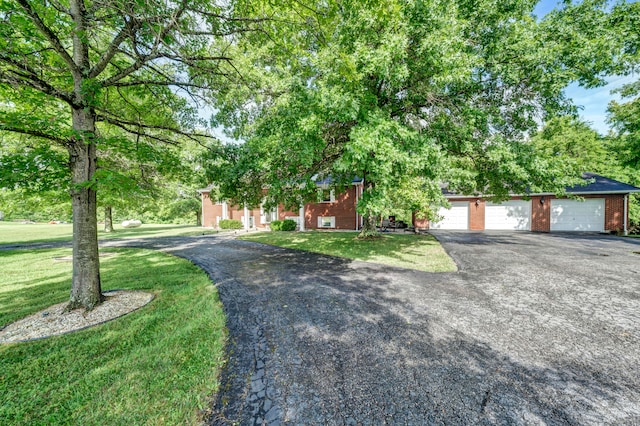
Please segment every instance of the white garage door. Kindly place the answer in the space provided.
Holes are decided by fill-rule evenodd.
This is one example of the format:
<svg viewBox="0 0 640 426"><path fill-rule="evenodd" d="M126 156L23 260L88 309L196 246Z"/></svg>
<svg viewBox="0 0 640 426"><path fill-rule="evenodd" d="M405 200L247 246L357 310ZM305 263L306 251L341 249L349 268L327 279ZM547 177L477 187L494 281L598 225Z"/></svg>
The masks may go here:
<svg viewBox="0 0 640 426"><path fill-rule="evenodd" d="M531 202L523 200L513 200L504 202L500 204L495 204L488 202L485 206L485 230L530 230L531 218Z"/></svg>
<svg viewBox="0 0 640 426"><path fill-rule="evenodd" d="M550 227L551 231L583 231L604 232L605 199L599 198L596 199L585 199L584 201L572 200L561 200L555 199L551 200L551 204Z"/></svg>
<svg viewBox="0 0 640 426"><path fill-rule="evenodd" d="M433 222L429 225L431 229L460 230L467 230L469 221L469 202L451 202L451 209L439 208L438 215L443 219L438 222Z"/></svg>

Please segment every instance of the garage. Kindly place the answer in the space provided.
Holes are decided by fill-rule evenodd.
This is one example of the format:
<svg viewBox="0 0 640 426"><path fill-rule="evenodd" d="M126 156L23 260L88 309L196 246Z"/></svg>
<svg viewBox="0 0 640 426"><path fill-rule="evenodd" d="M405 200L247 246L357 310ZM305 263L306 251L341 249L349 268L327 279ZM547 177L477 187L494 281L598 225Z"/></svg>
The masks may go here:
<svg viewBox="0 0 640 426"><path fill-rule="evenodd" d="M550 216L550 231L579 231L600 232L604 232L605 214L605 198L589 198L582 201L566 199L555 199L551 200Z"/></svg>
<svg viewBox="0 0 640 426"><path fill-rule="evenodd" d="M466 202L451 202L451 207L448 209L444 208L440 208L437 215L443 218L438 222L431 222L430 229L456 230L467 230L469 227L469 203L465 201Z"/></svg>
<svg viewBox="0 0 640 426"><path fill-rule="evenodd" d="M531 230L531 202L523 200L512 200L497 204L487 202L485 206L485 230Z"/></svg>

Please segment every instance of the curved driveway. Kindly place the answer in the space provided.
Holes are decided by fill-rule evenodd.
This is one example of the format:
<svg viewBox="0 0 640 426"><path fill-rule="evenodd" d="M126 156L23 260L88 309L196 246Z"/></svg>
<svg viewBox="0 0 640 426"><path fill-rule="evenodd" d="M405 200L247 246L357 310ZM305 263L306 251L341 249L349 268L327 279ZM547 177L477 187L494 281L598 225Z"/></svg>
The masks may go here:
<svg viewBox="0 0 640 426"><path fill-rule="evenodd" d="M217 285L228 316L230 362L224 374L221 392L217 399L211 424L373 425L474 424L638 424L640 420L640 253L640 240L602 236L513 233L456 233L443 231L435 234L459 265L459 273L425 273L278 248L221 237L159 239L145 244L189 259L207 271Z"/></svg>

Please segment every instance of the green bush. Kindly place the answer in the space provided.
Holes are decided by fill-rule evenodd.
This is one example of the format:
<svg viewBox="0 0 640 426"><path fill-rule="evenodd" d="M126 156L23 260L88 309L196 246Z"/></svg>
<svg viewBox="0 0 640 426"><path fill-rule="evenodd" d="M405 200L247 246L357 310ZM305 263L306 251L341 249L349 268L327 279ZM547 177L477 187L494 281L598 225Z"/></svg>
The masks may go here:
<svg viewBox="0 0 640 426"><path fill-rule="evenodd" d="M219 227L222 229L242 229L243 225L241 221L240 220L230 219L223 219L219 221Z"/></svg>
<svg viewBox="0 0 640 426"><path fill-rule="evenodd" d="M271 222L270 223L270 227L272 231L293 231L296 229L297 225L296 221L289 219L285 219L287 220L275 220Z"/></svg>
<svg viewBox="0 0 640 426"><path fill-rule="evenodd" d="M282 220L272 220L269 225L271 230L274 231L281 231L283 222Z"/></svg>
<svg viewBox="0 0 640 426"><path fill-rule="evenodd" d="M297 226L297 225L296 221L289 219L287 219L283 221L282 226L282 231L295 231Z"/></svg>

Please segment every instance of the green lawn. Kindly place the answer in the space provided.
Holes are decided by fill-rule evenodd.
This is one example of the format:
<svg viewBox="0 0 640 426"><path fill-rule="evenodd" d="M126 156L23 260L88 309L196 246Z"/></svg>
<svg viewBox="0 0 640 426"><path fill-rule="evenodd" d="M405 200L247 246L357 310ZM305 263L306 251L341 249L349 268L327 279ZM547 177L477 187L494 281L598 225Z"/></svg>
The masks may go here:
<svg viewBox="0 0 640 426"><path fill-rule="evenodd" d="M65 241L70 241L72 237L72 224L54 224L56 225L42 223L30 224L24 224L12 222L0 221L0 244L6 244L32 242ZM115 233L106 233L102 231L103 226L99 224L99 239L125 238L171 236L184 235L199 235L216 233L217 231L189 225L170 225L144 224L138 228L123 228L118 224L114 224Z"/></svg>
<svg viewBox="0 0 640 426"><path fill-rule="evenodd" d="M371 240L359 240L355 238L358 233L354 232L312 231L308 232L265 232L243 235L241 239L290 248L325 254L357 260L431 272L448 272L457 270L455 263L444 250L437 240L430 235L398 234L383 234L382 238Z"/></svg>
<svg viewBox="0 0 640 426"><path fill-rule="evenodd" d="M47 425L51 424L110 425L148 424L159 425L198 424L201 419L201 410L207 409L218 385L218 375L224 360L224 347L226 340L225 318L216 290L204 272L185 260L155 251L126 249L108 249L116 255L101 258L103 289L138 289L152 292L157 296L149 305L116 320L81 331L31 342L0 345L0 425ZM54 259L70 255L70 249L0 251L0 327L27 315L68 299L71 275L71 263Z"/></svg>

